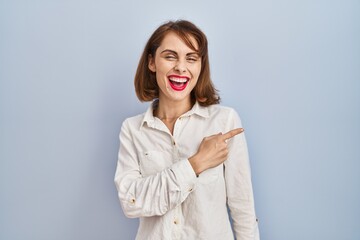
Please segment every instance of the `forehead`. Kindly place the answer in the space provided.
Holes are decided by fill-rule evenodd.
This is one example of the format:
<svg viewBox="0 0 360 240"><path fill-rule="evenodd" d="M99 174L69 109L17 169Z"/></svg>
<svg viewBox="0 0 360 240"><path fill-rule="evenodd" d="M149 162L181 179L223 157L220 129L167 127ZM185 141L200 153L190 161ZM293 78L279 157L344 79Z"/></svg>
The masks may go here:
<svg viewBox="0 0 360 240"><path fill-rule="evenodd" d="M160 50L161 48L161 51L166 49L173 50L177 52L193 52L198 50L198 45L194 37L190 36L187 37L187 38L195 48L193 50L189 43L186 43L185 40L180 37L180 36L173 32L170 32L166 34L159 47Z"/></svg>

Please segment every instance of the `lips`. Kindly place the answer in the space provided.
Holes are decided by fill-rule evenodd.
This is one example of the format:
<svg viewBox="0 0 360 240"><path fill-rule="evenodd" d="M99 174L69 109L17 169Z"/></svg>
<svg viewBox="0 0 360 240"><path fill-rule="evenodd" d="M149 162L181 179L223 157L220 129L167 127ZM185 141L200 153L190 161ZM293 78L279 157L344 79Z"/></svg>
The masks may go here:
<svg viewBox="0 0 360 240"><path fill-rule="evenodd" d="M184 90L187 86L189 81L189 78L185 76L174 75L170 75L169 77L168 75L169 82L172 89L176 91L180 91Z"/></svg>

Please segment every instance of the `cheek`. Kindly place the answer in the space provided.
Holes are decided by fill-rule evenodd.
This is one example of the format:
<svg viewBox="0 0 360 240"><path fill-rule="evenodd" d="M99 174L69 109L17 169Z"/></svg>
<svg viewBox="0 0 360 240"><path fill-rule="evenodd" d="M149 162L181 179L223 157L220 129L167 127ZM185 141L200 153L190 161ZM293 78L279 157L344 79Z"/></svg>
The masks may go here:
<svg viewBox="0 0 360 240"><path fill-rule="evenodd" d="M160 72L157 72L156 77L157 82L159 86L166 86L168 85L168 81L166 75Z"/></svg>
<svg viewBox="0 0 360 240"><path fill-rule="evenodd" d="M193 75L193 76L197 78L200 74L201 70L201 65L200 64L196 66L193 66L191 70L191 71Z"/></svg>
<svg viewBox="0 0 360 240"><path fill-rule="evenodd" d="M198 63L193 65L192 68L194 72L196 72L200 73L202 64L200 63L202 62L198 62Z"/></svg>
<svg viewBox="0 0 360 240"><path fill-rule="evenodd" d="M174 67L172 62L167 61L163 61L159 60L157 63L157 72L159 72L163 74L165 74L169 71Z"/></svg>

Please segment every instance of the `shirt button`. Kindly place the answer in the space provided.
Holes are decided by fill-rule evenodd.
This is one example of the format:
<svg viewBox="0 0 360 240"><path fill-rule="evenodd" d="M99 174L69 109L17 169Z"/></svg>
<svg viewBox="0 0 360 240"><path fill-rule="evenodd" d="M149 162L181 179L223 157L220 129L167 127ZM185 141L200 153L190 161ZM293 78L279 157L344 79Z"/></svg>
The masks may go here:
<svg viewBox="0 0 360 240"><path fill-rule="evenodd" d="M193 191L193 188L189 188L188 190L189 192Z"/></svg>
<svg viewBox="0 0 360 240"><path fill-rule="evenodd" d="M178 225L176 224L178 224L178 220L174 220L174 224Z"/></svg>
<svg viewBox="0 0 360 240"><path fill-rule="evenodd" d="M136 202L134 198L133 198L129 201L133 204L135 204L135 202Z"/></svg>

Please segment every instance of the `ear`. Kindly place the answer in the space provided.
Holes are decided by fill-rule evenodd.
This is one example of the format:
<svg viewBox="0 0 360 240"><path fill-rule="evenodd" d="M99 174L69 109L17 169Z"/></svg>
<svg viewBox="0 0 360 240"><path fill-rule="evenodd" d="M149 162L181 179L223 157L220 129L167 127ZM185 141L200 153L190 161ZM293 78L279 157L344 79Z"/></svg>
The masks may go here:
<svg viewBox="0 0 360 240"><path fill-rule="evenodd" d="M155 72L156 72L155 60L154 57L153 58L151 54L149 54L148 57L148 67L150 71Z"/></svg>

